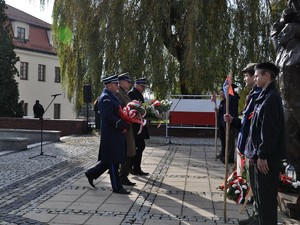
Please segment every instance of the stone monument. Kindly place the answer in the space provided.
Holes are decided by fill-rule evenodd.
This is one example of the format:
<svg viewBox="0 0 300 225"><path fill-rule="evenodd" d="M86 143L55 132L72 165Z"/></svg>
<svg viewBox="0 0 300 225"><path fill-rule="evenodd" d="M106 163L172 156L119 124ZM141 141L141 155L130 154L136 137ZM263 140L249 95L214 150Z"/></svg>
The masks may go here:
<svg viewBox="0 0 300 225"><path fill-rule="evenodd" d="M273 25L271 35L276 52L276 62L275 62L280 69L279 80L279 84L283 97L283 102L285 111L286 141L287 156L288 162L292 164L295 167L297 175L297 180L300 180L300 0L288 0L288 7L283 12L281 18L276 21Z"/></svg>

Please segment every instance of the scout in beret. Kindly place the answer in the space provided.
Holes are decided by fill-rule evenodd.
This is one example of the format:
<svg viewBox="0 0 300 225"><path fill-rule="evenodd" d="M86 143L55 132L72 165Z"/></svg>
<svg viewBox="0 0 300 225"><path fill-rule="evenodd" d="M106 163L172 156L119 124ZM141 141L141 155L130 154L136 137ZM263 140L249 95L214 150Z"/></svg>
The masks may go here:
<svg viewBox="0 0 300 225"><path fill-rule="evenodd" d="M249 182L253 190L254 188L254 183L252 178L254 175L254 167L253 163L250 163L251 159L245 150L246 143L248 138L251 122L251 120L255 104L255 101L258 97L262 89L256 85L254 78L255 68L256 63L249 63L246 67L242 69L242 71L244 78L245 87L251 88L251 90L247 96L245 100L245 105L242 113L243 115L241 119L238 115L237 117L233 117L229 114L224 114L224 121L229 122L231 127L236 127L239 131L236 149L237 153L236 157L237 163L237 175L241 176L245 170L244 168L247 167L247 182ZM239 220L239 224L258 224L258 215L257 217L258 210L256 206L258 204L254 204L253 213L248 219L243 220ZM245 167L242 164L242 158L243 154L247 158L246 162Z"/></svg>
<svg viewBox="0 0 300 225"><path fill-rule="evenodd" d="M271 76L272 80L274 80L279 73L279 69L274 63L268 62L263 62L265 63L260 63L255 66L255 70L262 70L262 72L269 72Z"/></svg>
<svg viewBox="0 0 300 225"><path fill-rule="evenodd" d="M254 74L255 69L254 68L257 63L251 63L247 64L245 68L243 68L241 72L245 73L248 72L253 76Z"/></svg>
<svg viewBox="0 0 300 225"><path fill-rule="evenodd" d="M254 196L258 199L257 204L259 216L258 217L258 224L277 224L277 203L279 171L280 171L280 161L286 157L285 140L284 116L281 96L276 86L275 81L276 77L279 73L279 69L274 63L268 62L264 62L256 65L255 68L255 79L257 86L263 89L255 102L255 107L253 111L253 116L251 120L250 132L247 140L246 149L249 155L254 162L254 177L253 177L256 188L254 188Z"/></svg>

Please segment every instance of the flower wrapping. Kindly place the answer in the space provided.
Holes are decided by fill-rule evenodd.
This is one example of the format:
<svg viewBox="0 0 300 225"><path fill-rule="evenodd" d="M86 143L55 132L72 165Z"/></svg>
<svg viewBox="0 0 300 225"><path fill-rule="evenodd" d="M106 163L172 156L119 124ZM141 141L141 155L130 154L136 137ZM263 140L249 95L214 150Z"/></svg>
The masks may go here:
<svg viewBox="0 0 300 225"><path fill-rule="evenodd" d="M300 181L297 181L293 182L292 178L287 176L284 174L280 174L279 184L278 191L286 193L295 193L299 194L300 192Z"/></svg>
<svg viewBox="0 0 300 225"><path fill-rule="evenodd" d="M161 122L165 121L163 118L165 113L166 113L170 110L172 103L172 101L168 100L161 100L163 101L155 100L151 100L150 103L144 105L147 112L145 119L153 121L157 121Z"/></svg>
<svg viewBox="0 0 300 225"><path fill-rule="evenodd" d="M120 105L119 110L119 114L122 120L123 120L128 123L135 123L140 124L140 128L138 134L140 134L142 130L142 127L145 126L146 122L143 117L146 115L146 111L141 102L134 100L131 102L129 102L123 109Z"/></svg>
<svg viewBox="0 0 300 225"><path fill-rule="evenodd" d="M228 177L226 185L227 187L227 198L232 200L236 202L238 204L242 204L244 203L248 193L250 189L250 187L247 183L245 179L239 176L237 176L237 172L235 171ZM224 191L224 182L222 185L217 188ZM252 202L253 199L248 199L249 202Z"/></svg>

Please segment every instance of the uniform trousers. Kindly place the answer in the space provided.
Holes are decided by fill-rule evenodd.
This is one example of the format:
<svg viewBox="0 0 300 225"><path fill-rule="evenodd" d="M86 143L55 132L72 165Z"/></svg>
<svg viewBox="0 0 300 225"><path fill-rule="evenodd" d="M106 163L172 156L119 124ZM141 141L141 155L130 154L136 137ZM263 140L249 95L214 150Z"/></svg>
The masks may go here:
<svg viewBox="0 0 300 225"><path fill-rule="evenodd" d="M257 215L258 213L257 198L256 200L257 196L255 194L255 185L254 168L254 163L251 164L250 161L250 159L246 158L247 175L247 181L250 185L253 195L254 199L253 208L254 206L253 211L253 215Z"/></svg>
<svg viewBox="0 0 300 225"><path fill-rule="evenodd" d="M88 177L92 177L90 178L96 179L102 175L105 171L109 170L111 184L113 191L119 191L122 187L119 176L118 172L119 168L119 164L111 163L105 163L101 161L97 164L97 165L89 169L86 173Z"/></svg>
<svg viewBox="0 0 300 225"><path fill-rule="evenodd" d="M233 162L235 157L235 148L236 144L235 142L237 137L238 131L236 128L231 126L229 130L229 135L228 152L228 160Z"/></svg>
<svg viewBox="0 0 300 225"><path fill-rule="evenodd" d="M268 161L269 171L267 175L262 174L258 169L256 162L254 165L254 169L255 189L254 196L256 196L259 214L259 225L277 225L277 200L279 180L279 162L277 163L271 162L270 164Z"/></svg>
<svg viewBox="0 0 300 225"><path fill-rule="evenodd" d="M221 143L221 153L222 157L225 157L225 148L226 142L225 144L226 138L226 133L224 128L223 127L219 127L219 135Z"/></svg>
<svg viewBox="0 0 300 225"><path fill-rule="evenodd" d="M120 177L121 181L125 181L128 180L129 171L132 167L132 165L133 157L128 157L127 155L126 160L126 162L122 164L121 163L120 170Z"/></svg>
<svg viewBox="0 0 300 225"><path fill-rule="evenodd" d="M141 167L142 157L143 152L145 148L145 140L142 138L137 138L139 139L135 139L136 150L136 154L134 158L133 165L133 170L139 172L141 171Z"/></svg>
<svg viewBox="0 0 300 225"><path fill-rule="evenodd" d="M238 132L238 131L236 128L232 127L230 127L229 132L228 150L228 160L230 161L234 161L235 147L235 142ZM226 138L226 128L219 128L220 132L220 139L222 148L221 153L222 156L225 157Z"/></svg>

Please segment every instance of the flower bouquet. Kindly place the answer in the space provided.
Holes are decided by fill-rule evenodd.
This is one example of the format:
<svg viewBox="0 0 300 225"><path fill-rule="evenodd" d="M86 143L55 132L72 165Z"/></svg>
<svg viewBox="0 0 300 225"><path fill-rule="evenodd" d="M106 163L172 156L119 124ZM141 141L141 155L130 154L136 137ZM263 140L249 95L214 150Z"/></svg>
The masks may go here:
<svg viewBox="0 0 300 225"><path fill-rule="evenodd" d="M243 204L245 201L247 197L248 193L250 189L250 186L249 186L244 178L237 176L236 170L228 177L226 185L227 187L227 198L232 200L236 202L238 204ZM224 190L225 187L223 183L222 185L217 188L220 190ZM253 200L251 196L248 200L249 203L253 202Z"/></svg>
<svg viewBox="0 0 300 225"><path fill-rule="evenodd" d="M164 121L164 114L169 111L170 108L172 104L173 103L169 100L164 100L160 101L156 100L151 100L149 104L145 104L145 106L147 113L145 117L145 119L153 121Z"/></svg>
<svg viewBox="0 0 300 225"><path fill-rule="evenodd" d="M286 159L282 160L281 159L280 167L280 171L279 184L278 191L286 193L294 193L299 194L300 192L300 181L297 181L294 176L289 176L292 174L289 174L289 169L290 165L288 163Z"/></svg>
<svg viewBox="0 0 300 225"><path fill-rule="evenodd" d="M172 104L172 101L167 99L163 99L165 100L161 100L159 105L156 106L155 109L158 110L159 114L163 114L167 113L170 109Z"/></svg>
<svg viewBox="0 0 300 225"><path fill-rule="evenodd" d="M300 181L293 181L293 179L292 178L287 176L283 174L281 174L280 177L278 191L286 193L295 193L299 194L300 192Z"/></svg>
<svg viewBox="0 0 300 225"><path fill-rule="evenodd" d="M122 120L123 120L128 123L136 123L140 124L140 129L138 133L138 134L142 131L142 127L146 124L146 120L144 120L145 114L146 116L146 111L142 103L138 101L134 100L130 102L123 108L120 106L119 110L119 114Z"/></svg>

